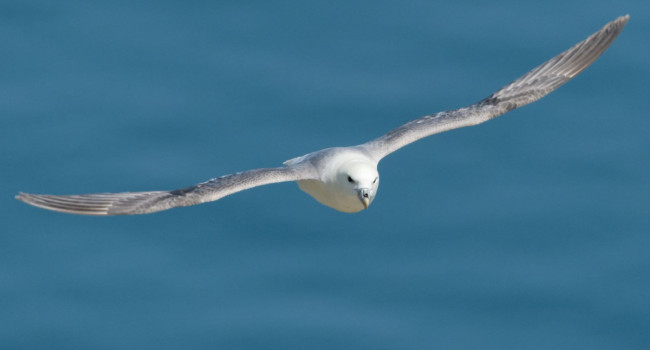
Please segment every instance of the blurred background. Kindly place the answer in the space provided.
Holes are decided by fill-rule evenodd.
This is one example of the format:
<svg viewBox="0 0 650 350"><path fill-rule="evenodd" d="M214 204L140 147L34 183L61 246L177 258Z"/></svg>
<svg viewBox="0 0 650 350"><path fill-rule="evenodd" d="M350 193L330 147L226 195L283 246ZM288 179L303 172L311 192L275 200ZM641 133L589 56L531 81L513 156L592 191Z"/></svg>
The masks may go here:
<svg viewBox="0 0 650 350"><path fill-rule="evenodd" d="M6 0L0 3L0 210L0 348L5 349L398 349L647 349L650 345L650 121L648 110L650 7L645 0L604 1L431 1L80 1ZM369 210L350 216L322 206L289 183L262 187L204 205L133 217L83 217L44 211L13 200L18 191L58 194L176 189L235 171L280 165L281 161L326 147L361 144L415 117L472 104L628 12L631 22L607 52L580 76L541 101L479 126L450 131L411 145L382 160L380 192Z"/></svg>

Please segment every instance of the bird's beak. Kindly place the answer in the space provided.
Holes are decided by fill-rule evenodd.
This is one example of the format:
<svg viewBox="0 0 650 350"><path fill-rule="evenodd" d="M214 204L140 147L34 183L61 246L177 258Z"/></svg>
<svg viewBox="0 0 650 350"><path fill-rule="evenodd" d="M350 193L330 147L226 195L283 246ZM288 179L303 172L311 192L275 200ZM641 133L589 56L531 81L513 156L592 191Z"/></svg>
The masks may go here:
<svg viewBox="0 0 650 350"><path fill-rule="evenodd" d="M365 209L368 209L369 205L370 205L369 190L364 188L360 189L359 190L359 197Z"/></svg>

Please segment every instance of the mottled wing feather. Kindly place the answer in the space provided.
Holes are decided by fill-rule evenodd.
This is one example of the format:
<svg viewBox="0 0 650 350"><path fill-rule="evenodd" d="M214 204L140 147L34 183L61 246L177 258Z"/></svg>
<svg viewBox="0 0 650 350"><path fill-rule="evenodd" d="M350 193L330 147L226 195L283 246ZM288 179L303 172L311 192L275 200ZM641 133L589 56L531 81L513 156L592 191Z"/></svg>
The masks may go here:
<svg viewBox="0 0 650 350"><path fill-rule="evenodd" d="M89 215L124 215L152 213L176 207L189 206L216 200L236 192L263 185L274 183L299 180L314 177L313 172L305 165L300 166L256 169L228 175L217 178L186 188L170 191L107 193L72 195L44 195L21 193L15 198L27 203L42 208L67 213Z"/></svg>
<svg viewBox="0 0 650 350"><path fill-rule="evenodd" d="M378 160L402 147L427 136L457 128L479 124L494 118L514 109L538 100L573 78L591 64L606 50L619 34L629 19L627 15L619 18L607 24L603 28L586 39L534 69L483 100L471 106L454 110L441 112L416 119L405 124L374 140L362 145Z"/></svg>

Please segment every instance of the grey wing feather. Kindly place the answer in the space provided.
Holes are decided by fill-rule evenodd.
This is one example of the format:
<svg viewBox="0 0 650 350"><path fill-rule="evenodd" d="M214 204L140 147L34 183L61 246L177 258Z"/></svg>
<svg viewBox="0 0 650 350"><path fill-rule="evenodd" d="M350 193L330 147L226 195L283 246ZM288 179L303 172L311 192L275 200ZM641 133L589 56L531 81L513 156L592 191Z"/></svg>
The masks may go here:
<svg viewBox="0 0 650 350"><path fill-rule="evenodd" d="M591 64L606 50L619 34L629 19L629 15L625 15L607 24L603 28L586 39L527 73L483 100L471 106L454 110L441 112L416 119L405 124L376 139L361 145L378 160L402 147L427 136L457 128L479 124L494 118L514 109L538 100L573 78Z"/></svg>
<svg viewBox="0 0 650 350"><path fill-rule="evenodd" d="M36 207L67 213L89 215L124 215L152 213L176 207L189 206L216 200L236 192L263 185L280 182L293 181L313 177L311 170L305 165L295 166L257 169L228 175L213 179L187 188L170 191L107 193L72 195L45 195L21 193L15 198Z"/></svg>

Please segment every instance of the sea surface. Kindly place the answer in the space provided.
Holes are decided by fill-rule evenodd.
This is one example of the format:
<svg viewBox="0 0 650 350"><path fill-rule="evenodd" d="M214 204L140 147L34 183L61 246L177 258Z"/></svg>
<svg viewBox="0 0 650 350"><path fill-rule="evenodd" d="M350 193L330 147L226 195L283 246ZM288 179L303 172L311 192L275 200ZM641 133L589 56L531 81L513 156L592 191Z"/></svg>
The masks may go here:
<svg viewBox="0 0 650 350"><path fill-rule="evenodd" d="M295 1L88 1L3 0L0 7L0 349L650 349L650 6L646 0L598 1ZM618 16L630 13L630 23L609 50L581 75L542 100L484 124L440 134L404 148L381 161L379 194L369 210L347 215L318 204L291 183L260 187L207 204L142 216L86 217L44 211L13 200L18 192L64 194L177 189L236 171L280 165L282 161L322 148L360 144L416 117L473 103L581 40Z"/></svg>

